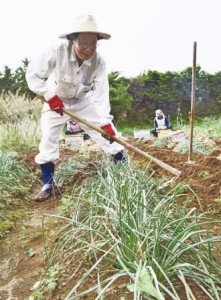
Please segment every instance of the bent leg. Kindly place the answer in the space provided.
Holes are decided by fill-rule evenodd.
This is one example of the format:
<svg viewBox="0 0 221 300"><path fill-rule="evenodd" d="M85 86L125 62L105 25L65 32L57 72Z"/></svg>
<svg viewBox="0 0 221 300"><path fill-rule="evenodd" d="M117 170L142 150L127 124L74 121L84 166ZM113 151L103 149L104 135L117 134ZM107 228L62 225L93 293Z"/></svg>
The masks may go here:
<svg viewBox="0 0 221 300"><path fill-rule="evenodd" d="M41 170L42 187L40 191L34 198L35 201L41 202L45 200L51 196L53 186L54 168L55 167L54 163L59 157L59 138L61 131L63 127L66 122L70 117L66 115L62 116L50 110L47 109L42 112L41 119L41 141L39 147L39 153L36 155L35 160L40 166Z"/></svg>
<svg viewBox="0 0 221 300"><path fill-rule="evenodd" d="M50 110L46 110L42 112L41 119L41 141L39 147L39 152L36 156L35 159L36 163L41 164L47 163L50 162L55 162L59 157L59 137L62 129L67 120L71 118L70 117L66 115L61 116L58 114Z"/></svg>

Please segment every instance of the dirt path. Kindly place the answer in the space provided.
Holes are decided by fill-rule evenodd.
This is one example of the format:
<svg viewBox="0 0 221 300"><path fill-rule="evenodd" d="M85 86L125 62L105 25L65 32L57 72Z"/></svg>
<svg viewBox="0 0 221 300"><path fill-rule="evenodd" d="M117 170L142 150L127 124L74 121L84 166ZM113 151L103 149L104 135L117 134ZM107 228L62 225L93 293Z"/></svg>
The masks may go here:
<svg viewBox="0 0 221 300"><path fill-rule="evenodd" d="M44 225L47 230L47 233L51 231L56 226L54 219L49 217L48 215L56 214L58 210L58 199L52 198L47 201L42 203L38 203L32 202L30 205L28 215L24 220L19 221L7 237L1 241L0 252L0 300L23 300L28 299L34 284L38 282L45 269L45 255L44 240L42 228L43 221L44 219Z"/></svg>

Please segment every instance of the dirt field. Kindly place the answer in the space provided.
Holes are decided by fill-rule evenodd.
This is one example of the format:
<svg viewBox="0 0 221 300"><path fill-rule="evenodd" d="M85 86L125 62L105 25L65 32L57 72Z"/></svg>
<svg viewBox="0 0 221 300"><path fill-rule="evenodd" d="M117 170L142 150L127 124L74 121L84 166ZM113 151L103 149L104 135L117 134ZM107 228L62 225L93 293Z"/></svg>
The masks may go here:
<svg viewBox="0 0 221 300"><path fill-rule="evenodd" d="M47 247L53 240L53 234L59 224L50 216L58 212L60 196L58 194L56 198L52 198L42 203L31 202L27 218L16 224L14 229L5 239L1 241L0 248L0 300L24 300L28 298L34 285L41 279L40 275L44 272L45 262L44 239L42 236L42 216L45 215L44 219L47 233ZM208 211L217 218L221 218L221 140L213 141L214 145L212 154L206 156L193 153L192 162L188 162L187 154L182 154L174 152L171 147L166 146L162 148L154 147L152 142L132 138L127 141L156 158L181 171L181 176L175 180L178 183L188 184L198 197L190 205L195 206L200 211ZM120 281L105 299L107 300L134 299L126 289L124 280ZM168 181L175 176L153 163L151 163L149 168L156 171L156 176L160 178L168 178ZM30 152L22 155L21 159L29 165L35 173L38 167L34 162L35 152ZM61 285L54 293L48 295L45 299L55 300L56 299L64 300L64 291L68 288ZM129 151L132 163L143 166L147 165L148 161L143 157ZM62 148L61 153L62 162L69 158L73 154L72 150ZM203 297L196 291L196 299L205 300L210 298ZM70 285L77 280L78 274L74 278L70 278ZM83 297L82 299L94 300L92 295L89 297ZM79 256L76 260L77 265L79 261ZM186 299L184 294L181 298ZM40 188L37 185L34 189Z"/></svg>

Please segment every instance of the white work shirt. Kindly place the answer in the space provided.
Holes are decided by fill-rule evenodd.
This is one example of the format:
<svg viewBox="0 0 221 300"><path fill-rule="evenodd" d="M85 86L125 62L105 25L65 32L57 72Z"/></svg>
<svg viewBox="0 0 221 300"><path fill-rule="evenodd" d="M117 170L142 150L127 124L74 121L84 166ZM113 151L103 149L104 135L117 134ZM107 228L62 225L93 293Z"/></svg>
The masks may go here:
<svg viewBox="0 0 221 300"><path fill-rule="evenodd" d="M156 117L156 123L157 121L158 128L164 128L165 126L165 118L164 115L162 119L157 119Z"/></svg>
<svg viewBox="0 0 221 300"><path fill-rule="evenodd" d="M62 43L54 47L44 54L31 60L26 71L26 79L30 90L48 100L55 95L59 96L63 102L71 104L72 101L81 101L82 98L92 98L97 112L100 117L102 125L103 124L109 123L112 118L110 114L109 89L108 76L107 77L106 65L101 56L96 51L94 54L89 60L83 62L83 64L79 67L72 45L69 43ZM48 79L52 74L54 79L53 84L48 84L49 80Z"/></svg>

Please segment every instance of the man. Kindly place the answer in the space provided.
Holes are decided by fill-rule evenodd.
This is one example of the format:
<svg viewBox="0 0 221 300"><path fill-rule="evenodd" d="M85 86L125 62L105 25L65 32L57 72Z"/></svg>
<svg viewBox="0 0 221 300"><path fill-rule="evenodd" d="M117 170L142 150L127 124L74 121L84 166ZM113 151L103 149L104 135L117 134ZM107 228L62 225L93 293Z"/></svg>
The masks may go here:
<svg viewBox="0 0 221 300"><path fill-rule="evenodd" d="M170 125L169 124L168 118L166 117L161 109L157 109L155 112L154 125L154 129L150 131L156 138L158 135L158 131L161 130L172 129L172 126Z"/></svg>
<svg viewBox="0 0 221 300"><path fill-rule="evenodd" d="M38 153L35 158L36 163L40 165L42 176L42 187L39 193L35 197L35 201L43 201L52 195L54 170L56 161L59 157L59 135L64 126L71 117L63 113L63 107L75 113L81 117L99 126L108 133L106 139L99 133L81 124L82 129L107 153L112 155L114 162L125 161L124 147L110 139L114 135L118 133L112 122L113 116L110 115L109 88L108 79L105 62L96 50L98 40L105 39L109 39L110 35L98 30L95 18L91 15L82 15L76 19L75 24L71 32L60 36L60 38L66 39L66 41L48 51L48 52L30 61L26 74L26 78L29 88L39 96L43 96L47 103L44 104L41 116L41 133L42 135ZM53 84L48 84L49 78L52 73L55 79Z"/></svg>

